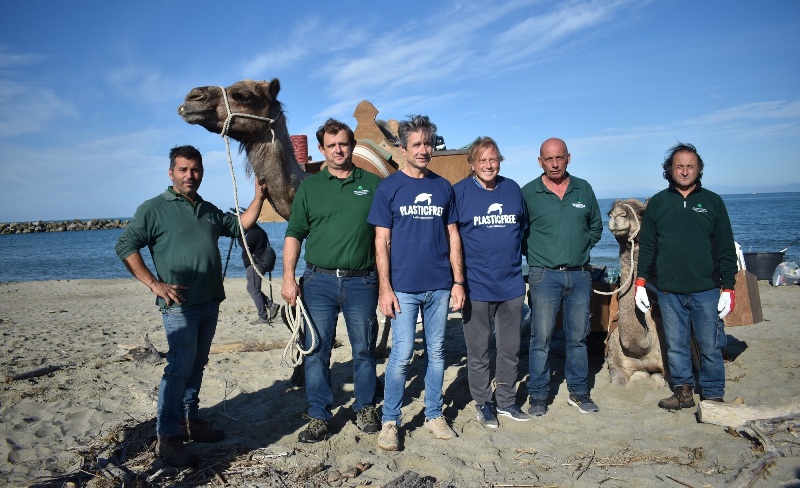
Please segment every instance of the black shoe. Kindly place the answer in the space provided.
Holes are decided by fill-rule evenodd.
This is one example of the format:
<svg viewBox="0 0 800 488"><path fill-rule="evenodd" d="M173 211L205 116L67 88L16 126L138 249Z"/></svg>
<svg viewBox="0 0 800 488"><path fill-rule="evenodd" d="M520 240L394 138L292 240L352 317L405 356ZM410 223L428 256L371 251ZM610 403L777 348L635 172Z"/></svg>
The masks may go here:
<svg viewBox="0 0 800 488"><path fill-rule="evenodd" d="M168 465L175 468L194 466L198 463L196 455L189 451L185 445L180 435L157 439L155 451L156 455L158 456Z"/></svg>
<svg viewBox="0 0 800 488"><path fill-rule="evenodd" d="M701 401L709 401L719 403L724 403L724 401L723 397L706 397L702 395L700 397Z"/></svg>
<svg viewBox="0 0 800 488"><path fill-rule="evenodd" d="M328 428L327 423L321 420L313 418L309 418L309 422L305 430L301 431L298 435L298 441L306 443L315 443L329 438L330 434Z"/></svg>
<svg viewBox="0 0 800 488"><path fill-rule="evenodd" d="M592 400L588 394L574 395L570 394L568 398L568 403L573 406L577 407L581 413L595 413L599 411L598 407Z"/></svg>
<svg viewBox="0 0 800 488"><path fill-rule="evenodd" d="M548 408L547 407L546 399L539 399L530 397L530 406L527 412L532 416L544 416L547 412Z"/></svg>
<svg viewBox="0 0 800 488"><path fill-rule="evenodd" d="M496 429L499 427L499 423L493 407L490 403L485 403L484 405L478 406L476 404L476 419L484 426L489 428Z"/></svg>
<svg viewBox="0 0 800 488"><path fill-rule="evenodd" d="M268 315L268 321L271 322L280 312L280 306L277 304L273 302L272 304L266 307L266 311Z"/></svg>
<svg viewBox="0 0 800 488"><path fill-rule="evenodd" d="M366 433L375 433L381 431L381 425L378 418L376 408L373 406L366 406L357 412L356 413L356 424L360 430Z"/></svg>
<svg viewBox="0 0 800 488"><path fill-rule="evenodd" d="M181 422L181 428L186 430L181 436L184 441L191 440L195 442L208 443L220 442L225 437L225 433L222 429L214 428L210 422L198 418L189 420L188 424L185 422Z"/></svg>
<svg viewBox="0 0 800 488"><path fill-rule="evenodd" d="M497 414L510 418L516 421L527 421L531 419L531 415L524 413L517 405L513 404L507 407L497 407Z"/></svg>

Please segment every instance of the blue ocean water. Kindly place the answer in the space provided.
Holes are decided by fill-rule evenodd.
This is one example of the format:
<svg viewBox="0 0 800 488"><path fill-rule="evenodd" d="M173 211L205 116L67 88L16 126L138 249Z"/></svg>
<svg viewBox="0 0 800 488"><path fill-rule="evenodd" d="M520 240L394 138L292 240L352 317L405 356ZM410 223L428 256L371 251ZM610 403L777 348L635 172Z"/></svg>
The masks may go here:
<svg viewBox="0 0 800 488"><path fill-rule="evenodd" d="M103 230L48 233L0 235L0 282L78 279L98 279L124 278L131 277L113 250L122 229ZM731 220L735 238L745 252L779 251L800 237L800 192L774 193L723 195ZM601 240L593 250L591 261L593 265L618 268L618 244L607 228L607 214L615 199L599 199L605 228ZM260 224L266 231L278 255L278 262L272 278L282 276L281 261L284 234L287 226L286 222ZM226 277L244 278L240 247L235 246L228 261ZM225 264L232 239L223 238L218 241L222 259ZM800 260L800 243L786 250L786 260ZM149 254L145 248L142 254L147 264L153 269ZM299 274L305 268L302 258L297 268Z"/></svg>

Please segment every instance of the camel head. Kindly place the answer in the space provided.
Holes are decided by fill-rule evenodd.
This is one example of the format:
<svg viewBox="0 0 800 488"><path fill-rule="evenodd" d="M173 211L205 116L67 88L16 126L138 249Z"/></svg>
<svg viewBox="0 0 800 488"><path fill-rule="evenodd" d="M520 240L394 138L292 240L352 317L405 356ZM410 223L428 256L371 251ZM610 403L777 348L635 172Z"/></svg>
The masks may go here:
<svg viewBox="0 0 800 488"><path fill-rule="evenodd" d="M261 140L270 133L271 126L279 124L278 119L283 118L282 105L277 99L277 95L280 90L280 81L274 78L271 82L263 81L243 80L225 88L231 113L252 115L272 120L276 122L243 117L233 117L228 128L228 136L244 144ZM221 134L229 112L221 88L217 86L195 87L187 95L183 103L178 109L179 114L187 123L199 125L214 133ZM279 122L285 126L285 119Z"/></svg>
<svg viewBox="0 0 800 488"><path fill-rule="evenodd" d="M624 200L616 200L608 214L609 218L608 228L619 242L626 242L629 236L639 230L642 217L647 204L635 199L628 199ZM638 235L635 240L638 242Z"/></svg>
<svg viewBox="0 0 800 488"><path fill-rule="evenodd" d="M225 88L225 96L219 86L194 87L186 96L182 105L178 107L178 114L188 123L202 126L210 132L221 134L226 130L226 134L241 143L240 151L246 152L245 168L248 176L254 172L259 181L268 181L267 198L279 215L288 219L292 200L299 185L308 175L297 163L290 138L282 105L277 98L280 88L279 79L268 81L243 80ZM230 113L235 115L228 121L227 131L225 125Z"/></svg>

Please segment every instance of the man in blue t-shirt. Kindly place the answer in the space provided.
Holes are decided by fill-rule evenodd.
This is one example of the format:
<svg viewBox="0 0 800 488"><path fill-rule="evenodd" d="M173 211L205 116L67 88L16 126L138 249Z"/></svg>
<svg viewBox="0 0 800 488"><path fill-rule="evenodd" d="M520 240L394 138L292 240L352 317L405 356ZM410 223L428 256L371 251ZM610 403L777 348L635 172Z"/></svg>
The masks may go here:
<svg viewBox="0 0 800 488"><path fill-rule="evenodd" d="M503 158L494 140L489 137L478 137L469 148L468 159L472 173L454 185L459 230L464 252L467 298L462 314L464 336L467 348L468 385L476 408L476 417L485 427L499 428L498 414L516 421L526 421L531 419L516 403L516 385L520 348L522 308L526 290L521 267L521 243L527 224L527 209L518 183L498 175ZM493 327L496 345L495 391L493 392L489 348ZM496 409L492 401L493 393L496 401Z"/></svg>
<svg viewBox="0 0 800 488"><path fill-rule="evenodd" d="M407 368L412 358L417 315L421 308L425 337L427 364L425 379L425 425L437 438L446 440L457 436L442 416L442 392L444 368L443 343L449 303L452 296L452 311L461 309L465 298L463 265L453 190L449 182L429 170L437 129L427 116L416 115L400 123L398 130L402 152L406 159L405 165L378 185L367 220L375 226L376 260L379 279L379 306L382 313L392 319L392 347L386 370L382 427L377 446L386 451L399 451L399 428Z"/></svg>

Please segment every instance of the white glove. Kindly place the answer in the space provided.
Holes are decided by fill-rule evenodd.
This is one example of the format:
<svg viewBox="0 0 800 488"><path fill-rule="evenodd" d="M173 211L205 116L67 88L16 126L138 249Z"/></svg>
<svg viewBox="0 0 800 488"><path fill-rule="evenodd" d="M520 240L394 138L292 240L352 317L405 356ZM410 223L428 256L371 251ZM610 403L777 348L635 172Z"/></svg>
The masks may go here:
<svg viewBox="0 0 800 488"><path fill-rule="evenodd" d="M643 313L647 313L650 309L650 304L645 287L645 280L641 278L637 278L635 282L635 302L638 309Z"/></svg>
<svg viewBox="0 0 800 488"><path fill-rule="evenodd" d="M723 290L720 296L718 304L719 318L724 319L730 312L734 308L735 302L735 294L733 290Z"/></svg>

